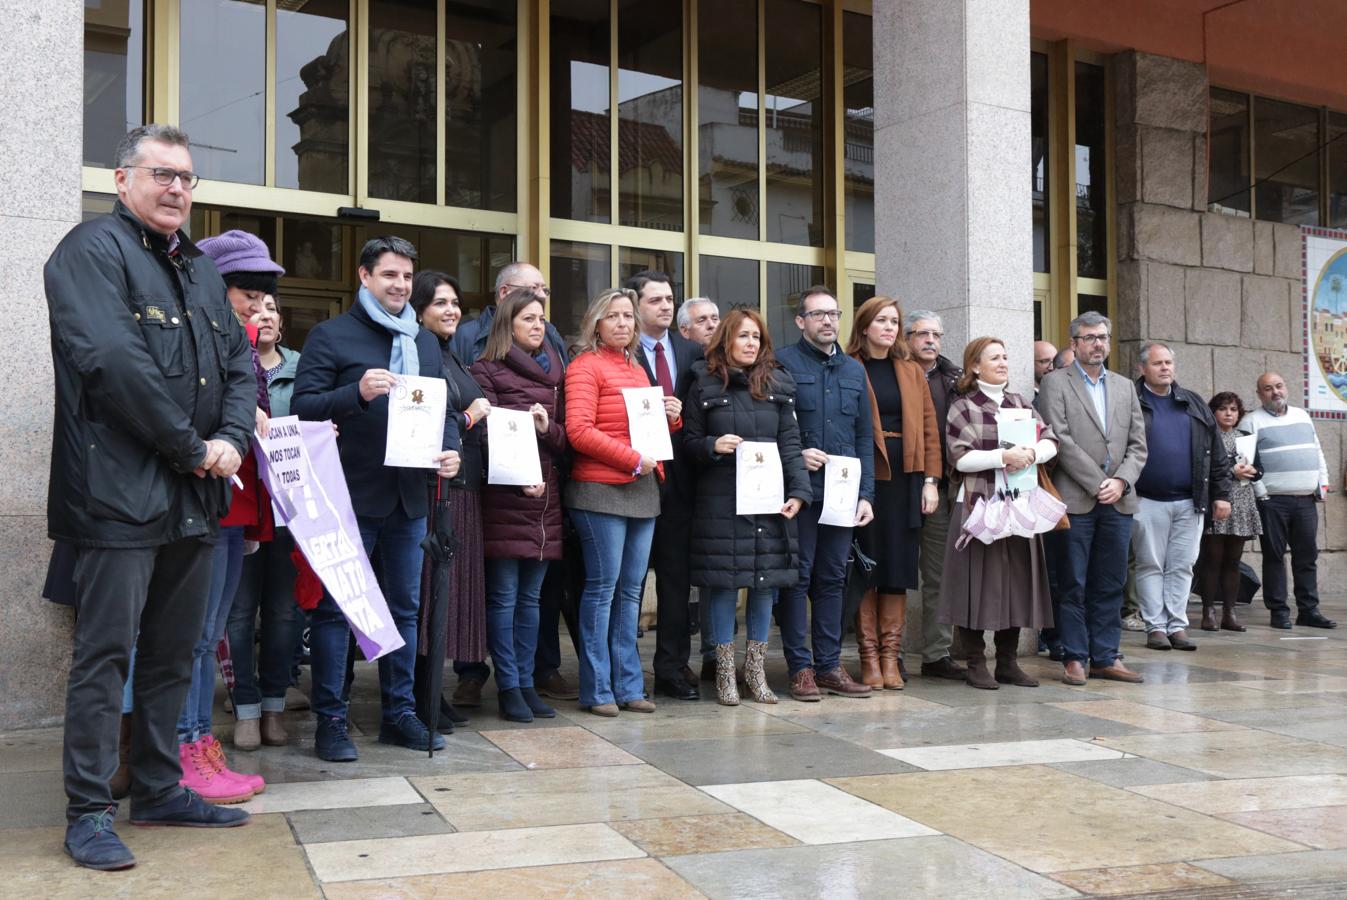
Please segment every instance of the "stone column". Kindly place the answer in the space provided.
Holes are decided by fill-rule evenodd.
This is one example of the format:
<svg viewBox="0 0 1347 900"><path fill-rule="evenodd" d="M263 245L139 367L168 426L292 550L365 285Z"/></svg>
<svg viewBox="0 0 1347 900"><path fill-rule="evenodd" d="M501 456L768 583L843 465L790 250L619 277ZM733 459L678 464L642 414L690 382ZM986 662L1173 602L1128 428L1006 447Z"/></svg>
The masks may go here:
<svg viewBox="0 0 1347 900"><path fill-rule="evenodd" d="M887 0L874 8L876 165L876 273L879 291L897 297L905 309L928 308L941 313L946 326L945 354L960 363L964 346L972 336L995 335L1005 339L1012 363L1011 385L1027 391L1032 385L1033 276L1031 203L1030 42L1029 0Z"/></svg>
<svg viewBox="0 0 1347 900"><path fill-rule="evenodd" d="M4 385L4 414L0 418L0 599L0 729L58 723L63 710L72 618L70 611L40 598L49 550L45 516L51 436L53 386L47 314L41 266L62 236L81 219L81 134L83 87L83 7L79 0L0 0L0 58L6 61L0 80L0 105L7 119L0 133L0 306L6 326L6 352L0 356L0 384Z"/></svg>

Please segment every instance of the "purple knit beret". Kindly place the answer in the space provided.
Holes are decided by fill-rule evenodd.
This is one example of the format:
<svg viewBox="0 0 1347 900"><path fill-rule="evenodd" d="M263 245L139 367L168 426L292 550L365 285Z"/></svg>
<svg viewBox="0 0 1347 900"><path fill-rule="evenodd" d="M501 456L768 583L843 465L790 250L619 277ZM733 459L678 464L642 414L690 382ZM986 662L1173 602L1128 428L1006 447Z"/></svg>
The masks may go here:
<svg viewBox="0 0 1347 900"><path fill-rule="evenodd" d="M201 240L197 245L204 254L212 259L222 276L232 272L273 273L279 276L285 274L285 269L272 260L269 249L261 239L250 233L240 230L230 230L220 235Z"/></svg>

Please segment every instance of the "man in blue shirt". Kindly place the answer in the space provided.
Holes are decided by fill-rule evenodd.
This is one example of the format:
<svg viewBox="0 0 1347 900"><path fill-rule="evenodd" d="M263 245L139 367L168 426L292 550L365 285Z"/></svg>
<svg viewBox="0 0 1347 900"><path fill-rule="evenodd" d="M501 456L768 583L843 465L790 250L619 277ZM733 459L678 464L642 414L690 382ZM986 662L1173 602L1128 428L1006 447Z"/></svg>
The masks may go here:
<svg viewBox="0 0 1347 900"><path fill-rule="evenodd" d="M778 361L797 381L796 412L800 428L802 452L816 500L798 514L799 582L780 592L776 613L791 679L791 696L800 701L819 701L821 689L843 697L867 696L872 688L854 681L840 662L844 584L853 528L819 524L824 494L824 469L830 454L861 459L860 497L854 526L861 527L873 520L874 479L872 422L864 366L844 353L838 344L840 312L837 300L826 286L813 286L802 294L794 323L803 331L800 341L777 352ZM812 603L812 616L806 613L806 593ZM812 650L805 645L812 632Z"/></svg>

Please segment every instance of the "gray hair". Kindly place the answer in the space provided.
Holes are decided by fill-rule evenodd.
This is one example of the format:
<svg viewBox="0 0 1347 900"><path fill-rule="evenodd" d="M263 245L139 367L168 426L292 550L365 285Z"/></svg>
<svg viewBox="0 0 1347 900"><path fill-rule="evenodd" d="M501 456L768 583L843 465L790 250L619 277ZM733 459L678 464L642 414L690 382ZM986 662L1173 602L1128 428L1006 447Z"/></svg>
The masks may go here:
<svg viewBox="0 0 1347 900"><path fill-rule="evenodd" d="M1079 335L1080 329L1084 327L1094 327L1102 325L1107 329L1110 335L1112 327L1109 319L1096 311L1088 311L1072 319L1069 325L1069 335L1074 341Z"/></svg>
<svg viewBox="0 0 1347 900"><path fill-rule="evenodd" d="M908 312L905 317L904 324L904 332L910 332L918 321L926 319L933 320L937 323L938 328L942 331L944 330L943 320L940 315L933 311L924 309L916 309Z"/></svg>
<svg viewBox="0 0 1347 900"><path fill-rule="evenodd" d="M114 154L114 168L123 168L138 163L142 154L142 144L148 141L189 148L189 136L176 126L152 123L132 128L119 143Z"/></svg>
<svg viewBox="0 0 1347 900"><path fill-rule="evenodd" d="M1054 370L1063 368L1067 365L1066 361L1066 357L1068 353L1072 354L1074 358L1074 352L1068 347L1058 351L1053 360L1053 366Z"/></svg>
<svg viewBox="0 0 1347 900"><path fill-rule="evenodd" d="M499 272L496 278L494 290L498 296L503 287L510 283L513 279L520 275L525 268L535 268L531 263L524 261L512 261L504 266Z"/></svg>
<svg viewBox="0 0 1347 900"><path fill-rule="evenodd" d="M1140 346L1138 359L1140 364L1146 364L1149 360L1149 354L1152 349L1159 348L1169 351L1172 358L1173 352L1169 345L1162 341L1156 341L1148 340L1143 342Z"/></svg>
<svg viewBox="0 0 1347 900"><path fill-rule="evenodd" d="M697 304L709 304L714 307L719 315L719 307L714 301L706 297L695 297L687 299L678 309L676 324L680 329L690 327L692 318L691 307Z"/></svg>

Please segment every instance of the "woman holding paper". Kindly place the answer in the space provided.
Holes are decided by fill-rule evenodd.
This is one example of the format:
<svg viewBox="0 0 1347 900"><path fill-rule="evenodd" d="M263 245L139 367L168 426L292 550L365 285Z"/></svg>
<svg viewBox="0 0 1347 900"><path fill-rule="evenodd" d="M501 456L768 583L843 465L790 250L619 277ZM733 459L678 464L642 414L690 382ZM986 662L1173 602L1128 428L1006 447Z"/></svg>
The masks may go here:
<svg viewBox="0 0 1347 900"><path fill-rule="evenodd" d="M881 296L868 299L856 312L847 353L865 365L874 441L875 495L874 520L857 533L863 551L878 562L874 576L875 588L865 594L858 609L856 628L862 682L875 688L902 690L905 679L900 656L906 613L906 592L918 586L918 560L923 516L934 514L939 506L938 485L942 471L940 427L926 376L903 338L903 313L896 299Z"/></svg>
<svg viewBox="0 0 1347 900"><path fill-rule="evenodd" d="M459 546L449 573L450 580L448 622L444 658L453 660L456 673L475 666L485 669L486 647L485 574L483 551L481 486L483 482L482 421L490 412L490 405L467 366L452 352L452 340L463 318L458 280L440 271L424 270L415 276L410 301L421 325L436 336L440 346L450 414L457 414L461 444L460 477L451 481L430 477L427 533L436 529L436 491L447 500ZM438 731L451 734L454 726L469 720L441 695ZM423 565L421 591L422 631L430 604L432 562L428 558ZM418 654L415 682L418 686L426 685L426 666L443 664Z"/></svg>
<svg viewBox="0 0 1347 900"><path fill-rule="evenodd" d="M791 586L798 578L795 516L813 497L801 450L799 429L794 412L795 381L775 362L770 337L757 311L735 308L722 320L705 352L705 360L693 364L682 440L685 453L698 469L694 504L696 527L691 546L691 582L704 590L715 648L718 703L737 706L734 631L738 589L747 588L745 685L753 701L772 704L778 701L764 679L764 659L770 627L774 589ZM737 512L748 486L739 482L743 451L760 454L747 442L761 442L774 447L780 463L780 479L770 486L785 500L778 512L741 515Z"/></svg>
<svg viewBox="0 0 1347 900"><path fill-rule="evenodd" d="M955 386L962 396L950 407L947 429L948 452L959 492L951 514L940 597L939 622L953 625L967 655L966 683L975 688L996 690L999 682L1034 688L1039 683L1017 665L1019 628L1040 629L1053 623L1042 537L1005 536L989 544L969 540L962 551L956 547L965 519L979 498L989 498L1006 483L1003 475L1018 472L1033 464L1044 465L1057 454L1057 439L1028 401L1006 389L1010 369L1004 344L995 337L980 337L966 345L962 374ZM1037 442L1007 446L998 436L997 415L1008 409L1021 410L1037 424ZM985 630L995 631L996 664L994 676L985 669Z"/></svg>
<svg viewBox="0 0 1347 900"><path fill-rule="evenodd" d="M1215 418L1225 450L1236 461L1232 468L1233 482L1230 496L1231 514L1222 521L1208 517L1207 531L1202 538L1198 574L1203 608L1202 629L1208 631L1228 630L1242 633L1248 629L1239 621L1235 612L1240 583L1240 561L1246 541L1262 534L1262 526L1254 493L1254 482L1261 478L1261 472L1254 464L1254 451L1237 440L1247 434L1236 427L1247 412L1239 395L1233 392L1221 392L1212 397L1208 404ZM1223 611L1218 621L1216 610L1218 603Z"/></svg>
<svg viewBox="0 0 1347 900"><path fill-rule="evenodd" d="M641 595L660 498L656 478L662 478L662 465L654 458L633 448L624 388L650 388L649 377L632 356L640 341L633 290L606 290L591 302L581 322L576 354L565 374L566 436L574 452L571 476L563 495L581 542L586 578L580 601L580 706L600 716L617 716L619 708L652 713L656 706L644 697L644 679L636 644ZM666 396L663 407L671 432L682 428L680 399Z"/></svg>
<svg viewBox="0 0 1347 900"><path fill-rule="evenodd" d="M539 600L549 561L562 558L562 520L559 463L567 445L562 419L561 383L565 373L560 355L544 340L546 320L543 306L531 288L514 288L500 301L489 331L483 356L470 369L494 411L488 427L495 430L502 411L522 411L531 418L543 482L525 486L490 484L483 491L483 520L487 581L487 639L495 669L500 715L507 720L524 722L556 715L534 690L533 669L539 629Z"/></svg>

